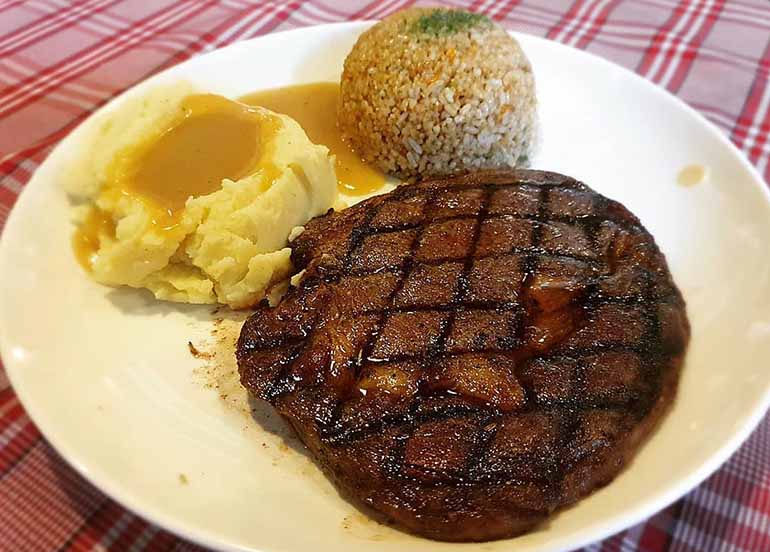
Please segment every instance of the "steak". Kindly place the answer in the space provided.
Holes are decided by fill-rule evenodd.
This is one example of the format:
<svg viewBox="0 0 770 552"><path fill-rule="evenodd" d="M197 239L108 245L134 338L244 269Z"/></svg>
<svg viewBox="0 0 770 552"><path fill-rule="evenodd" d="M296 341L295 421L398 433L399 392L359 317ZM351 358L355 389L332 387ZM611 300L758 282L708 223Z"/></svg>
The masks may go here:
<svg viewBox="0 0 770 552"><path fill-rule="evenodd" d="M479 541L511 537L530 530L557 511L611 481L635 453L674 398L689 331L684 302L651 235L627 209L569 177L546 171L486 172L404 186L392 192L311 220L293 244L292 261L303 275L275 308L261 302L242 328L236 352L242 385L285 417L342 494L385 521L428 538L452 541Z"/></svg>

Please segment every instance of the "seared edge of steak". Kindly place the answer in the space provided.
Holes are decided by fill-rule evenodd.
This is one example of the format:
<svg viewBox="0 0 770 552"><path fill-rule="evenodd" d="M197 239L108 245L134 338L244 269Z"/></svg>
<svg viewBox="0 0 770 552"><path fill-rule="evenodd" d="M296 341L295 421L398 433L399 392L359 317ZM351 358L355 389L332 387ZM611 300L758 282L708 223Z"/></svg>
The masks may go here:
<svg viewBox="0 0 770 552"><path fill-rule="evenodd" d="M442 540L487 540L520 534L615 477L672 402L689 333L684 303L651 236L627 209L568 177L554 173L521 171L487 172L412 185L310 221L292 245L295 267L306 272L300 286L291 289L275 309L261 303L243 328L236 352L243 385L285 416L343 493L416 533Z"/></svg>

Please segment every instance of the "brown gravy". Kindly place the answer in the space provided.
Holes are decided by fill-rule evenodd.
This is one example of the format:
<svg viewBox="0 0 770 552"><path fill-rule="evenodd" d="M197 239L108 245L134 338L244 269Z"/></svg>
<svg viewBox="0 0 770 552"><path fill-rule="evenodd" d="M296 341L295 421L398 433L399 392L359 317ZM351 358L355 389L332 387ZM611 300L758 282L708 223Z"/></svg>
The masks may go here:
<svg viewBox="0 0 770 552"><path fill-rule="evenodd" d="M339 84L332 82L321 82L260 91L240 98L243 103L261 106L276 112L288 115L300 124L312 142L327 146L336 157L335 167L340 191L349 195L362 195L373 192L383 186L386 178L381 172L363 162L360 158L344 141L337 126L337 105L339 94Z"/></svg>
<svg viewBox="0 0 770 552"><path fill-rule="evenodd" d="M223 178L237 180L258 169L266 171L268 179L274 178L277 173L263 147L279 129L280 123L278 118L221 96L210 94L194 94L184 99L181 104L182 114L169 127L149 136L120 154L109 168L105 187L101 193L111 198L114 204L121 195L132 196L141 201L152 214L152 222L157 232L171 232L177 225L188 198L210 194L220 189ZM114 224L109 215L94 207L75 232L72 242L77 260L86 270L90 270L92 256L99 248L100 236L114 236Z"/></svg>

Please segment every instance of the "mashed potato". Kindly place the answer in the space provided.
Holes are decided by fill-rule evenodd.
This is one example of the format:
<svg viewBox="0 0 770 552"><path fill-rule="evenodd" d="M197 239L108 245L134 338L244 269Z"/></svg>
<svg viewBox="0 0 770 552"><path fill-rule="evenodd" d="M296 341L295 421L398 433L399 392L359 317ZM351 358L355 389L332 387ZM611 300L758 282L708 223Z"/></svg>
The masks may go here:
<svg viewBox="0 0 770 552"><path fill-rule="evenodd" d="M247 307L260 300L271 285L287 278L292 273L287 239L293 228L328 210L335 202L337 191L333 160L326 147L312 144L300 126L290 118L259 108L247 107L219 96L196 94L186 83L172 87L160 88L124 103L115 111L90 122L82 131L80 145L66 172L68 193L81 205L76 209L77 230L73 243L80 261L97 282L114 286L124 285L151 290L158 299L194 303L223 303L236 308Z"/></svg>

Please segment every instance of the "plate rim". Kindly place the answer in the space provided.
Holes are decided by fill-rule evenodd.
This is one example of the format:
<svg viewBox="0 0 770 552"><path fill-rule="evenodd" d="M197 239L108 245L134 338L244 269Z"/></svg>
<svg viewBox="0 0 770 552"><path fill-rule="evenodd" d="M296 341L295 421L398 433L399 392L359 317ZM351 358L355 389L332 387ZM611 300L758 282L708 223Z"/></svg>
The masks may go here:
<svg viewBox="0 0 770 552"><path fill-rule="evenodd" d="M9 381L19 401L48 444L81 476L111 499L142 519L191 542L217 550L270 552L260 546L244 546L230 541L225 537L199 527L191 527L156 508L142 504L141 497L122 489L112 478L96 476L74 450L58 438L47 422L41 424L38 420L45 420L26 391L14 361L2 322L0 317L0 355ZM698 468L665 489L606 519L581 528L569 535L554 538L541 550L556 551L582 547L606 538L652 516L689 492L711 475L731 457L756 428L770 407L770 377L768 377L762 397L740 421L740 426ZM337 30L363 31L378 21L372 20L320 24L273 32L227 45L193 57L139 81L122 91L94 111L55 145L47 157L37 168L17 197L6 221L4 230L0 236L0 287L4 284L6 250L8 246L7 229L16 225L20 205L24 199L28 189L35 186L41 171L63 149L62 144L70 140L84 125L134 93L135 89L161 79L179 67L218 52L248 47L253 43L280 35ZM752 178L753 185L759 187L766 202L770 205L770 189L759 171L726 135L722 130L683 100L651 81L631 70L596 54L532 34L506 29L509 34L518 37L524 36L547 47L566 48L577 54L634 79L649 91L683 111L696 120L732 154ZM507 539L514 547L517 540L513 539ZM0 311L6 310L4 304L0 303Z"/></svg>

